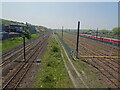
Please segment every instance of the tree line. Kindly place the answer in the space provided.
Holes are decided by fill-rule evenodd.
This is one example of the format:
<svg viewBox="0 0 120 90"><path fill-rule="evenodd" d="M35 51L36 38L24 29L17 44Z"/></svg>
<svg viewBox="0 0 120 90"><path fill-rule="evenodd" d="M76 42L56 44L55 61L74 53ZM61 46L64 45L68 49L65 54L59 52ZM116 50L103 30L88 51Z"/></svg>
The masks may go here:
<svg viewBox="0 0 120 90"><path fill-rule="evenodd" d="M98 33L105 34L109 34L120 35L120 27L116 27L112 29L112 31L105 29L99 30L98 29ZM89 30L83 30L83 32L96 32L97 30L93 30L87 29Z"/></svg>

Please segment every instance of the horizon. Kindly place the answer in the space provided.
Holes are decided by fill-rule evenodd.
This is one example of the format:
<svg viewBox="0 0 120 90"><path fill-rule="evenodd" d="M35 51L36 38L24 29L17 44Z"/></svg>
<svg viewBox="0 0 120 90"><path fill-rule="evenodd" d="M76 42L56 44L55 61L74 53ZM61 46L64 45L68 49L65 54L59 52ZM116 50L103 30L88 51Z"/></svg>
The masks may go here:
<svg viewBox="0 0 120 90"><path fill-rule="evenodd" d="M23 23L27 22L31 24L36 25L44 26L48 28L54 29L58 29L62 28L62 26L66 29L72 28L70 29L76 29L77 27L77 22L80 21L81 23L81 29L97 29L95 28L101 29L105 29L110 30L116 27L118 27L118 2L21 2L17 3L13 2L3 2L2 5L2 19L10 20L14 21L23 22Z"/></svg>

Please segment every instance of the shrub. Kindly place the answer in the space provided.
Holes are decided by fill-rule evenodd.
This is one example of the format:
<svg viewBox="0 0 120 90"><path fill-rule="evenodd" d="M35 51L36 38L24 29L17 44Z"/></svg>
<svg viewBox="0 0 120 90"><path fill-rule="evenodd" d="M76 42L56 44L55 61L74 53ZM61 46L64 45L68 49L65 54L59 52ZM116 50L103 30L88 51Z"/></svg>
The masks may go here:
<svg viewBox="0 0 120 90"><path fill-rule="evenodd" d="M53 46L52 49L53 52L58 52L59 50L60 49L56 46Z"/></svg>
<svg viewBox="0 0 120 90"><path fill-rule="evenodd" d="M22 36L24 36L28 39L32 38L31 37L30 31L28 29L24 29L23 32L24 35Z"/></svg>

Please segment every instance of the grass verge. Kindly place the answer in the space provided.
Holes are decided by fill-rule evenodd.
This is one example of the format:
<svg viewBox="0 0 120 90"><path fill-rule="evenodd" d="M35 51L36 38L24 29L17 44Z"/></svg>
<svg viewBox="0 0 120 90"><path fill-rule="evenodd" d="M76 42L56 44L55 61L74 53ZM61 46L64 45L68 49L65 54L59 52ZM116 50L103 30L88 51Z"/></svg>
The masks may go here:
<svg viewBox="0 0 120 90"><path fill-rule="evenodd" d="M35 80L35 82L33 86L33 88L73 88L73 86L68 74L66 69L65 68L64 63L61 56L60 47L58 43L57 42L54 37L52 37L49 42L47 49L47 51L44 56L42 60L42 67L39 71L38 75Z"/></svg>
<svg viewBox="0 0 120 90"><path fill-rule="evenodd" d="M0 52L2 52L2 43L0 43Z"/></svg>

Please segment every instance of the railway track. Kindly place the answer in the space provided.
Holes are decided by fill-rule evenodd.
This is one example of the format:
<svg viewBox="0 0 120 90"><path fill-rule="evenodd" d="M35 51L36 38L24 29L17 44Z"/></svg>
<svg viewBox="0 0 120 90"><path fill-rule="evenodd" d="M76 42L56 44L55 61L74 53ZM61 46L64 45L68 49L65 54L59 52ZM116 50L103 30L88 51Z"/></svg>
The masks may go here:
<svg viewBox="0 0 120 90"><path fill-rule="evenodd" d="M5 51L2 53L2 57L3 59L11 54L14 55L12 54L17 52L15 51L17 51L21 48L23 48L23 45L21 44L9 50ZM33 38L33 39L26 42L26 46L30 44L32 42L38 38L39 38L38 36L37 38Z"/></svg>
<svg viewBox="0 0 120 90"><path fill-rule="evenodd" d="M3 55L5 57L2 57L2 64L1 62L0 66L3 66L4 64L4 66L9 63L13 60L19 58L22 56L23 56L23 45L22 47L18 47L18 49L16 48L7 53ZM28 52L31 48L32 50L32 47L36 44L33 42L39 41L39 39L43 37L43 35L33 40L26 44L25 49L26 47L26 52ZM17 57L18 58L16 58L16 57Z"/></svg>
<svg viewBox="0 0 120 90"><path fill-rule="evenodd" d="M82 53L81 52L79 52L80 53L80 56L82 54L82 55L94 55L94 56L100 56L100 55L102 56L102 55L104 56L103 54L100 54L99 52L94 52L93 50L91 50L91 48L90 49L88 47L85 47L85 46L80 44L80 47L83 49L81 51L82 51ZM116 62L113 62L112 63L110 62L111 58L109 58L109 61L107 59L106 62L107 62L107 64L110 67L110 65L114 66L115 68L118 68L118 63L116 64ZM71 42L72 43L72 45L76 45L70 41L67 42ZM113 69L115 70L114 68L111 67ZM90 53L88 53L89 51ZM98 55L97 53L99 53ZM83 53L84 50L84 53ZM109 65L109 64L111 64ZM67 41L67 40L66 40ZM116 59L115 60L116 60ZM102 61L103 61L103 60Z"/></svg>
<svg viewBox="0 0 120 90"><path fill-rule="evenodd" d="M26 62L22 63L19 68L16 68L18 69L14 72L15 73L10 76L12 77L8 77L10 78L3 83L3 86L4 84L3 89L11 88L15 88L13 89L17 88L17 87L27 72L31 66L33 62L34 62L36 58L39 53L42 53L43 49L43 47L45 47L49 38L49 35L48 35L44 37L43 36L42 42L40 39L39 44L38 42L34 49L31 50L31 52L28 52L31 54L27 55L26 59L27 58Z"/></svg>
<svg viewBox="0 0 120 90"><path fill-rule="evenodd" d="M98 67L99 65L99 64L95 62L91 63L91 58L89 62L88 59L84 58L83 58L85 60L81 60L84 62L95 68L94 70L99 72L101 73L102 77L104 77L103 81L104 79L103 83L104 81L104 84L109 83L109 87L114 88L116 88L117 87L118 89L118 84L115 84L119 82L113 82L115 81L111 80L108 74L108 71L107 73L103 72L104 69ZM96 69L97 70L95 70L95 69Z"/></svg>
<svg viewBox="0 0 120 90"><path fill-rule="evenodd" d="M119 50L118 48L115 48L115 46L112 46L108 44L105 44L105 43L101 43L102 42L94 41L94 40L90 40L90 39L82 38L80 39L80 42L82 45L85 45L86 47L92 47L93 48L92 46L94 46L94 50L97 50L98 51L99 50L99 52L101 52L107 55L110 55L110 53L107 53L110 52L110 50L112 50L113 55L118 55L118 50ZM66 38L69 38L70 40L76 40L76 37L75 36L74 37L72 36L71 38L70 36L66 36ZM74 42L75 44L76 42ZM87 43L89 43L88 45ZM86 42L87 42L87 43ZM86 43L86 44L85 43ZM101 51L102 50L102 51Z"/></svg>
<svg viewBox="0 0 120 90"><path fill-rule="evenodd" d="M92 65L93 67L93 64L96 68L97 66L98 71L102 73L108 80L109 78L109 81L113 84L115 85L112 87L118 87L118 83L119 81L120 82L119 80L118 82L118 75L119 71L118 72L118 68L119 67L115 68L117 64L118 65L117 63L111 64L114 62L110 62L111 60L110 58L108 62L108 60L105 60L105 57L103 62L103 58L91 58L93 59L88 58L84 58L83 60L88 63ZM88 55L104 55L100 53L101 54L95 54L97 53L92 50L90 50L92 49L88 47L87 48L85 44L80 45L82 44L78 45L83 49L80 49L81 52L79 52L79 56L80 54L85 55L83 54ZM68 41L69 40L64 38L64 40L73 46L76 46L74 45L76 44L71 41L73 39L71 39ZM83 50L85 51L82 51ZM110 64L112 65L109 65Z"/></svg>
<svg viewBox="0 0 120 90"><path fill-rule="evenodd" d="M69 74L70 78L72 80L72 82L75 88L89 88L89 86L87 85L87 83L85 83L85 81L82 78L81 74L78 71L76 68L69 57L69 56L66 51L63 44L63 42L61 41L61 38L58 36L58 38L55 39L57 40L60 45L61 45L61 48L63 48L61 49L61 56L62 56L66 69L67 69L68 73ZM65 60L64 59L66 55L67 61ZM63 54L65 55L64 57ZM62 50L62 49L64 49ZM58 39L58 40L57 39Z"/></svg>
<svg viewBox="0 0 120 90"><path fill-rule="evenodd" d="M4 76L4 79L3 79L4 82L4 79L7 79L5 77L9 77L10 75L9 75L9 72L13 72L14 73L14 71L16 70L14 67L16 67L16 68L19 67L21 63L19 63L19 61L23 60L23 52L17 52L20 53L19 56L18 55L14 56L14 59L12 59L11 58L5 61L4 63L3 62L1 66L2 66L3 69L2 71L3 71L2 74ZM37 43L39 43L40 42L43 43L41 42L43 38L44 38L45 36L40 37L34 42L34 44L32 44L29 46L29 48L26 48L26 58L29 57L30 53L29 52L31 52L34 49L35 45L37 45ZM40 40L41 40L41 41Z"/></svg>
<svg viewBox="0 0 120 90"><path fill-rule="evenodd" d="M110 52L109 51L105 52L104 48L106 49L108 47L103 47L105 48L101 47L103 48L100 48L99 44L97 47L94 43L92 43L88 40L89 41L85 41L81 40L80 45L80 50L82 48L83 50L83 48L87 49L86 51L85 49L86 53L88 49L88 52L89 50L93 53L87 53L87 56L88 55L92 55L90 56L94 55L101 56L99 55L104 56L109 56L108 52L109 54ZM111 62L112 61L118 64L118 60L116 60L111 58ZM117 53L113 55L119 56L118 55L118 51L114 51L114 53ZM77 42L72 42L75 43ZM98 48L99 48L101 49L97 49ZM71 38L70 40L72 40ZM87 48L91 48L89 49ZM87 42L87 43L86 44L86 42ZM88 43L90 44L87 44ZM109 49L108 48L108 50L109 50ZM101 51L102 51L102 52L101 53ZM98 53L100 54L97 54ZM84 53L84 55L85 55L85 54ZM109 63L110 63L110 62L109 61Z"/></svg>
<svg viewBox="0 0 120 90"><path fill-rule="evenodd" d="M4 61L3 61L2 65L3 67L7 65L3 63L7 63L11 64L9 63L16 61L14 60L23 59L23 47L22 50L17 49L19 50L14 54L13 55L12 57L14 57L14 58L10 58ZM35 45L38 45L36 44L40 42L40 40L41 40L46 36L41 36L29 44L29 47L27 44L25 48L26 50L26 55L30 54L29 53L29 50L30 52L33 48L34 50ZM18 53L18 51L19 51L19 52ZM18 55L17 56L17 54L18 54ZM11 60L12 60L12 61L11 62Z"/></svg>
<svg viewBox="0 0 120 90"><path fill-rule="evenodd" d="M48 45L47 40L44 45L42 45L41 49L39 50L41 50L37 56L35 57L37 58L41 58L43 55L46 49L47 43ZM25 72L19 81L19 83L18 81L15 87L16 88L22 88L21 85L22 84L24 83L22 81L25 76L27 76L27 72ZM28 71L31 67L27 70ZM48 39L49 41L49 38ZM34 62L33 61L33 63L34 63Z"/></svg>
<svg viewBox="0 0 120 90"><path fill-rule="evenodd" d="M109 50L111 50L111 48L114 50L120 49L120 47L116 46L113 46L109 44L98 42L100 41L94 41L96 40L88 39L92 42L90 43L98 43L95 45L102 46L108 47L108 49L104 48L105 49L108 51ZM67 33L70 34L73 36L72 33ZM82 39L86 39L88 38L84 38ZM74 36L75 36L75 35L74 34ZM99 44L100 44L101 45L99 45Z"/></svg>

